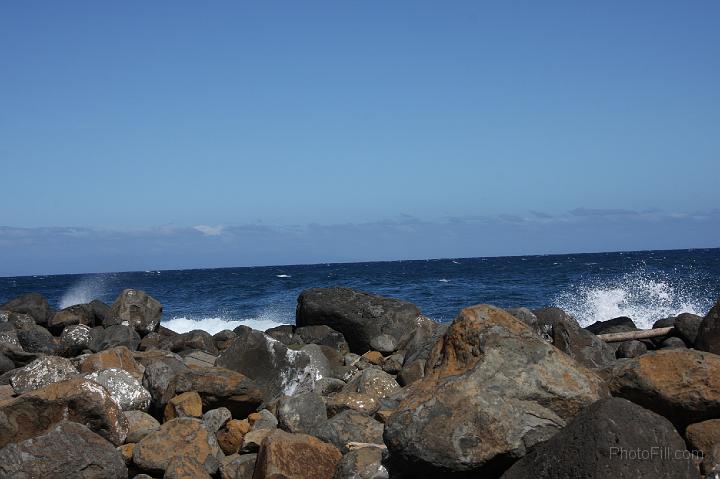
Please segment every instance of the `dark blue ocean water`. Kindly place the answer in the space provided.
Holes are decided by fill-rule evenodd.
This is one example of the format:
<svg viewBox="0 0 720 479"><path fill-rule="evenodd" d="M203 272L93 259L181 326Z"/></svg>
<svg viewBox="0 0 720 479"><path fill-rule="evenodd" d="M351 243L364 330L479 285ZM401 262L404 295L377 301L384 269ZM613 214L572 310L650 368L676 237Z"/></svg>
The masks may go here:
<svg viewBox="0 0 720 479"><path fill-rule="evenodd" d="M59 308L97 298L110 303L124 287L143 289L164 303L164 323L175 330L204 329L212 331L235 327L239 322L263 329L282 323L293 323L296 297L305 288L343 285L414 302L430 317L439 321L451 321L462 307L480 303L490 303L503 307L518 306L537 307L556 305L570 312L583 324L624 315L630 316L642 326L648 327L657 319L685 311L704 314L720 295L720 249L685 250L509 257L440 259L433 260L212 269L131 272L79 275L62 275L0 278L0 304L25 292L38 292L46 296L53 306Z"/></svg>

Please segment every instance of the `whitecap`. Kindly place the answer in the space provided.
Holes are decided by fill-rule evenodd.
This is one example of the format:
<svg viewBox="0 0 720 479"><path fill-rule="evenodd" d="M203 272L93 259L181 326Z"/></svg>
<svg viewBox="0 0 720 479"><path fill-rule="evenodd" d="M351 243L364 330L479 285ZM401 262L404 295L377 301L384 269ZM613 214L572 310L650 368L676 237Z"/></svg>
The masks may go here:
<svg viewBox="0 0 720 479"><path fill-rule="evenodd" d="M293 277L291 275L283 274L280 274L276 275L276 277L281 278L289 278Z"/></svg>
<svg viewBox="0 0 720 479"><path fill-rule="evenodd" d="M447 279L443 279L445 278L437 280L440 282L447 283L450 281Z"/></svg>
<svg viewBox="0 0 720 479"><path fill-rule="evenodd" d="M161 322L163 326L176 332L182 333L200 329L212 334L225 330L232 330L240 326L247 326L253 329L264 331L268 329L287 324L287 322L282 322L277 315L270 313L263 313L256 317L241 319L235 319L218 316L213 316L196 318L183 316L175 317Z"/></svg>

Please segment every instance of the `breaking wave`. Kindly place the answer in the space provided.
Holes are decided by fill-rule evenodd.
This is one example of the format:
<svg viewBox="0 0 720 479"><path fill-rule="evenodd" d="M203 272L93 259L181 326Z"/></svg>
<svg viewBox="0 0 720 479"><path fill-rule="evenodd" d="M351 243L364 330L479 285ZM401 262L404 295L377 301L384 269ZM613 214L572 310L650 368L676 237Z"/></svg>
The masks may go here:
<svg viewBox="0 0 720 479"><path fill-rule="evenodd" d="M650 329L655 321L685 312L704 316L712 305L711 292L696 279L675 280L665 275L649 273L643 270L633 272L622 275L615 280L599 279L576 285L572 285L569 290L561 293L554 299L553 304L574 316L583 327L598 321L602 321L622 316L630 317L640 329Z"/></svg>
<svg viewBox="0 0 720 479"><path fill-rule="evenodd" d="M224 330L232 330L242 325L247 326L253 329L264 331L268 329L290 323L281 321L277 314L269 313L263 313L256 317L236 320L222 317L205 317L201 318L175 317L171 319L162 321L162 325L176 332L181 333L199 329L206 331L212 335Z"/></svg>
<svg viewBox="0 0 720 479"><path fill-rule="evenodd" d="M101 298L106 289L106 281L103 275L95 275L82 278L65 292L61 298L58 305L60 309L66 308L78 304L83 304L88 303L97 298Z"/></svg>

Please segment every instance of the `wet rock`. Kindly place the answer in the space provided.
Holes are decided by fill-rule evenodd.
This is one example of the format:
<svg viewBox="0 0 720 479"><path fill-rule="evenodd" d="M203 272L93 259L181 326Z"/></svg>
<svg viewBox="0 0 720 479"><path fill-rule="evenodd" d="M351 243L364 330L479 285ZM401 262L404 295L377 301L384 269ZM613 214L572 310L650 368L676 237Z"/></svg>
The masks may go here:
<svg viewBox="0 0 720 479"><path fill-rule="evenodd" d="M140 469L151 473L165 471L175 457L193 457L209 474L214 474L218 468L223 455L213 434L209 432L202 421L198 419L184 417L171 420L165 423L156 431L149 434L136 445L133 456L133 461Z"/></svg>
<svg viewBox="0 0 720 479"><path fill-rule="evenodd" d="M380 405L378 399L374 396L362 393L348 391L344 391L328 396L326 400L326 405L327 415L331 417L346 410L350 410L362 413L368 415L372 415L378 410Z"/></svg>
<svg viewBox="0 0 720 479"><path fill-rule="evenodd" d="M700 477L689 457L682 439L667 420L626 400L611 397L591 405L564 428L546 442L540 444L502 475L502 479L524 479L530 477L541 479L557 479L573 477L605 477L635 479L640 477L676 479Z"/></svg>
<svg viewBox="0 0 720 479"><path fill-rule="evenodd" d="M96 479L127 479L128 470L121 456L112 444L82 425L74 422L61 422L53 427L45 434L14 444L9 444L0 450L0 477L9 478L73 478Z"/></svg>
<svg viewBox="0 0 720 479"><path fill-rule="evenodd" d="M27 314L32 317L37 324L46 324L48 320L53 314L46 299L38 293L27 293L0 306L0 311L11 311L11 312Z"/></svg>
<svg viewBox="0 0 720 479"><path fill-rule="evenodd" d="M266 409L262 409L260 412L253 413L248 416L248 420L252 430L267 429L272 429L277 428L278 424L278 420L271 412Z"/></svg>
<svg viewBox="0 0 720 479"><path fill-rule="evenodd" d="M81 378L74 378L49 385L24 394L13 399L0 403L0 448L11 442L18 442L45 433L56 424L64 420L68 420L83 424L115 445L120 445L124 442L127 432L127 422L120 408L110 396L106 389L94 382Z"/></svg>
<svg viewBox="0 0 720 479"><path fill-rule="evenodd" d="M357 373L347 384L342 391L360 393L368 395L378 399L389 396L400 389L400 386L392 376L379 369L366 369L361 372Z"/></svg>
<svg viewBox="0 0 720 479"><path fill-rule="evenodd" d="M179 352L187 350L198 350L203 351L215 356L219 353L212 336L207 332L203 330L193 330L191 331L174 336L163 338L160 343L160 348L175 352Z"/></svg>
<svg viewBox="0 0 720 479"><path fill-rule="evenodd" d="M114 401L120 406L123 411L138 410L147 411L150 405L151 398L150 394L135 377L123 369L114 368L97 371L86 375L85 378L101 385L107 389Z"/></svg>
<svg viewBox="0 0 720 479"><path fill-rule="evenodd" d="M312 325L308 326L299 327L295 329L295 337L299 339L303 344L315 344L332 348L342 354L349 352L349 346L343 334L325 325Z"/></svg>
<svg viewBox="0 0 720 479"><path fill-rule="evenodd" d="M359 449L353 450L344 455L342 459L339 463L335 472L334 479L389 479L388 471L383 464L383 456L382 449L374 447L364 447Z"/></svg>
<svg viewBox="0 0 720 479"><path fill-rule="evenodd" d="M198 418L202 417L202 400L197 392L193 391L182 393L170 399L164 410L164 419L166 422L178 417L193 417Z"/></svg>
<svg viewBox="0 0 720 479"><path fill-rule="evenodd" d="M616 352L616 358L634 358L646 353L648 349L645 343L635 340L625 341L620 344Z"/></svg>
<svg viewBox="0 0 720 479"><path fill-rule="evenodd" d="M16 335L24 351L35 353L54 354L61 348L59 339L52 336L50 332L42 326L36 325L16 331Z"/></svg>
<svg viewBox="0 0 720 479"><path fill-rule="evenodd" d="M164 474L163 479L212 479L205 468L205 467L192 457L176 456L169 462Z"/></svg>
<svg viewBox="0 0 720 479"><path fill-rule="evenodd" d="M279 402L277 418L279 427L284 430L293 433L304 433L313 435L323 423L327 421L327 413L325 403L319 394L312 392L307 392L291 397L282 397Z"/></svg>
<svg viewBox="0 0 720 479"><path fill-rule="evenodd" d="M486 305L479 305L463 310L433 349L424 378L403 389L399 404L386 422L384 438L396 466L409 474L442 475L451 471L492 476L526 453L529 448L552 437L573 417L597 400L608 396L607 388L600 378L540 338L523 323L501 309Z"/></svg>
<svg viewBox="0 0 720 479"><path fill-rule="evenodd" d="M689 425L686 429L685 434L689 448L695 451L700 451L706 455L711 453L713 445L720 444L720 419L712 419L705 421Z"/></svg>
<svg viewBox="0 0 720 479"><path fill-rule="evenodd" d="M694 345L703 320L704 319L700 316L688 313L682 313L675 318L674 323L675 333L689 345Z"/></svg>
<svg viewBox="0 0 720 479"><path fill-rule="evenodd" d="M248 454L242 455L234 454L223 459L220 468L220 475L221 479L252 479L255 467L257 456L257 454Z"/></svg>
<svg viewBox="0 0 720 479"><path fill-rule="evenodd" d="M223 427L228 421L232 419L231 412L227 408L221 407L222 408L213 409L209 410L203 414L202 419L209 431L215 433Z"/></svg>
<svg viewBox="0 0 720 479"><path fill-rule="evenodd" d="M408 331L416 327L420 311L415 305L404 301L378 296L347 288L310 288L299 295L296 313L296 324L300 327L315 325L325 325L343 334L352 352L360 354L372 349L371 343L372 339L385 333L398 340Z"/></svg>
<svg viewBox="0 0 720 479"><path fill-rule="evenodd" d="M293 434L280 430L276 430L263 440L257 459L254 477L259 479L266 478L284 477L302 479L332 479L341 456L337 449L331 445L323 442L312 436L301 434Z"/></svg>
<svg viewBox="0 0 720 479"><path fill-rule="evenodd" d="M700 324L696 338L694 342L696 348L700 350L707 351L716 354L720 354L720 301L719 299L704 318Z"/></svg>
<svg viewBox="0 0 720 479"><path fill-rule="evenodd" d="M97 352L120 346L124 346L133 351L137 350L140 340L140 336L135 330L128 326L122 325L112 325L101 331L94 330L99 334L93 335L90 345L90 350Z"/></svg>
<svg viewBox="0 0 720 479"><path fill-rule="evenodd" d="M135 410L136 411L125 411L124 414L128 424L128 430L126 442L131 443L136 443L143 439L144 437L160 428L160 423L155 418L144 412Z"/></svg>
<svg viewBox="0 0 720 479"><path fill-rule="evenodd" d="M123 369L137 379L142 379L145 368L135 360L131 351L126 346L118 346L118 347L107 349L103 351L82 357L79 362L79 369L81 373L87 374L106 369Z"/></svg>
<svg viewBox="0 0 720 479"><path fill-rule="evenodd" d="M355 411L347 410L337 414L331 418L318 429L317 433L317 437L336 446L343 453L348 452L347 445L350 442L361 442L373 444L383 444L383 424L364 414Z"/></svg>
<svg viewBox="0 0 720 479"><path fill-rule="evenodd" d="M78 304L69 307L56 312L47 322L47 326L49 330L58 334L67 326L74 325L93 325L93 315L86 305Z"/></svg>
<svg viewBox="0 0 720 479"><path fill-rule="evenodd" d="M69 326L66 326L61 333L60 340L65 355L70 356L75 356L90 348L89 347L91 340L90 328L84 325L73 325Z"/></svg>
<svg viewBox="0 0 720 479"><path fill-rule="evenodd" d="M553 345L584 366L591 368L601 368L612 363L615 358L614 352L601 340L594 334L580 327L575 320L561 309L553 307L533 311L538 319L539 325L547 331L552 340Z"/></svg>
<svg viewBox="0 0 720 479"><path fill-rule="evenodd" d="M226 455L234 454L238 452L243 444L245 435L250 432L250 426L248 420L240 420L230 419L217 433L217 439L220 447Z"/></svg>
<svg viewBox="0 0 720 479"><path fill-rule="evenodd" d="M244 417L259 406L262 401L262 392L252 380L242 374L231 370L220 368L188 368L175 374L169 383L163 395L162 404L167 403L171 397L185 392L196 391L201 396L204 410L214 409L220 407L228 408L234 417Z"/></svg>
<svg viewBox="0 0 720 479"><path fill-rule="evenodd" d="M674 423L681 426L713 418L720 416L720 356L699 351L684 349L669 349L649 352L641 356L621 362L609 370L609 387L614 396L626 398L669 419Z"/></svg>
<svg viewBox="0 0 720 479"><path fill-rule="evenodd" d="M11 375L10 382L17 394L22 394L51 384L78 376L78 371L68 359L56 356L44 356L17 370Z"/></svg>
<svg viewBox="0 0 720 479"><path fill-rule="evenodd" d="M125 289L114 302L111 307L109 316L118 322L118 324L128 326L142 335L158 330L163 309L161 304L155 299L143 291L134 289Z"/></svg>

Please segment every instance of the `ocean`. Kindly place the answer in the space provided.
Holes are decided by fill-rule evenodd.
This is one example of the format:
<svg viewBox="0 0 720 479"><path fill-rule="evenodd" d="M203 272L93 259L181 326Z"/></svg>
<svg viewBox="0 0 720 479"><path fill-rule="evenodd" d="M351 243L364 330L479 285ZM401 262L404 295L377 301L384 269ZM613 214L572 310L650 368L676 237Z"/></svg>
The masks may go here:
<svg viewBox="0 0 720 479"><path fill-rule="evenodd" d="M0 277L0 304L25 292L43 293L53 307L62 308L97 298L110 304L124 287L142 289L158 299L164 306L163 325L180 332L201 328L212 333L244 324L262 330L281 324L293 324L297 296L302 290L314 287L345 286L413 302L428 316L440 322L450 322L463 307L484 302L504 307L525 306L531 308L558 306L570 313L583 325L620 316L630 316L641 328L649 328L658 319L685 312L704 315L720 295L720 249L682 250L448 259L331 264L126 272L96 274Z"/></svg>

